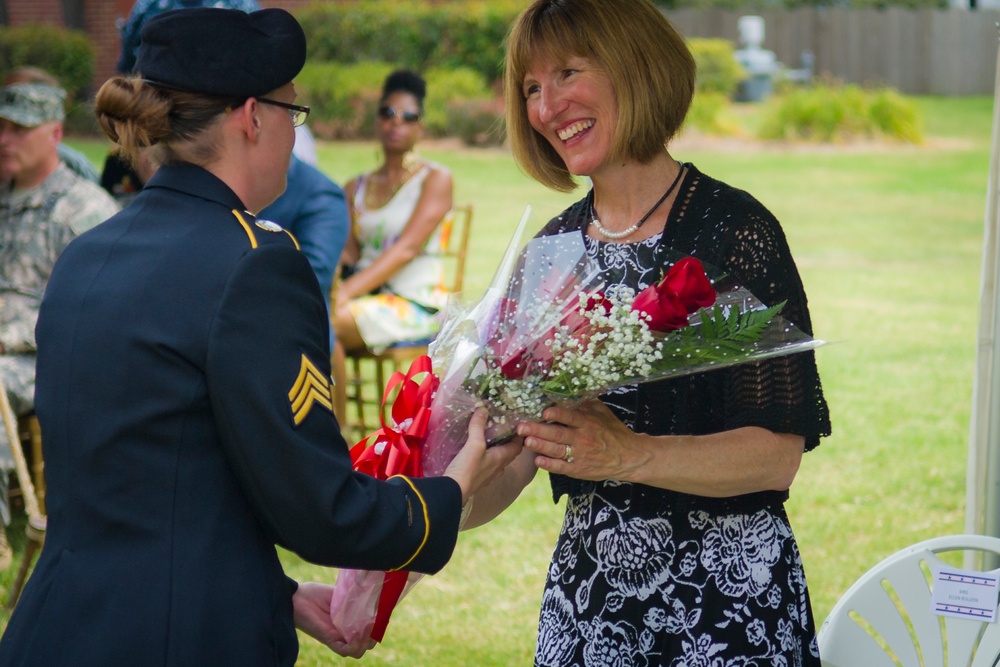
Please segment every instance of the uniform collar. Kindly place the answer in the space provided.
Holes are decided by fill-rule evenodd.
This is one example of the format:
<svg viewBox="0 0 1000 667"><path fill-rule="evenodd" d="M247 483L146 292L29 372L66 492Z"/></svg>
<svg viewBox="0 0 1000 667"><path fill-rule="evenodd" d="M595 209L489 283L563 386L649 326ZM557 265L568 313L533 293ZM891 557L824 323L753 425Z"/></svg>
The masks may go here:
<svg viewBox="0 0 1000 667"><path fill-rule="evenodd" d="M238 196L223 181L207 170L198 166L187 164L179 165L165 165L159 168L143 189L161 188L180 192L221 204L230 210L244 210L245 206Z"/></svg>

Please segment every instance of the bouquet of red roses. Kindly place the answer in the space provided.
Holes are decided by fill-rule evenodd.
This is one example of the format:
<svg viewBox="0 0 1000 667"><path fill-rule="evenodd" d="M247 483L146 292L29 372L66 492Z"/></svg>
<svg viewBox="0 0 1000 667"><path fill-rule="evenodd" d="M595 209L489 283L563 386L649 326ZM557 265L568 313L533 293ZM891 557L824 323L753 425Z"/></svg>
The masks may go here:
<svg viewBox="0 0 1000 667"><path fill-rule="evenodd" d="M478 405L485 405L491 415L491 439L499 441L511 434L518 421L538 420L547 406L593 398L617 387L695 373L811 349L823 345L780 316L784 304L763 305L750 291L692 257L677 253L667 258L668 267L660 281L638 292L620 285L605 286L595 262L589 257L580 231L533 238L518 251L517 234L486 296L471 307L453 307L430 351L441 384L433 400L424 457L450 459L455 451L446 445L466 429L470 413Z"/></svg>
<svg viewBox="0 0 1000 667"><path fill-rule="evenodd" d="M496 443L510 437L518 421L539 420L545 407L596 397L616 387L691 374L815 348L824 343L808 336L780 315L784 304L764 305L746 289L703 266L697 259L679 254L668 258L668 267L660 281L640 291L619 285L605 286L599 269L588 255L580 231L533 238L521 248L520 239L531 213L527 210L488 290L474 304L453 300L445 310L441 330L430 348L430 358L420 358L406 375L391 380L386 396L398 385L403 387L392 406L392 418L377 432L351 450L355 460L378 476L396 473L401 462L412 466L407 474L441 475L466 440L471 412L484 405L492 416L487 436ZM380 640L393 605L419 575L372 573L342 573L335 590L335 601L345 603L334 620Z"/></svg>

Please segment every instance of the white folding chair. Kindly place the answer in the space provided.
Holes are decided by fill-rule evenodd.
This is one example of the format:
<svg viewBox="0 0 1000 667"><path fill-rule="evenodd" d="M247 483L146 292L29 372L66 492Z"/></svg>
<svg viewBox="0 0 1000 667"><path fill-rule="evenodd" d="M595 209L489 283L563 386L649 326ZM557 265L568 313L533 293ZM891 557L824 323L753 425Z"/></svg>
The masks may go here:
<svg viewBox="0 0 1000 667"><path fill-rule="evenodd" d="M823 667L995 667L1000 657L1000 624L938 615L932 612L933 573L938 566L949 566L937 556L946 552L971 551L1000 555L1000 538L972 535L955 535L931 539L908 547L887 558L863 575L841 598L821 627L818 638Z"/></svg>

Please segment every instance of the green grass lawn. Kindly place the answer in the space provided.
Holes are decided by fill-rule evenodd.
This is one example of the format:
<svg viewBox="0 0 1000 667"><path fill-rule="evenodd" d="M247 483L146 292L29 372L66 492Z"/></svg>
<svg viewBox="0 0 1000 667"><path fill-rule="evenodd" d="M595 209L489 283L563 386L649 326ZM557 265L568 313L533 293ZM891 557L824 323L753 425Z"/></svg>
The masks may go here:
<svg viewBox="0 0 1000 667"><path fill-rule="evenodd" d="M817 356L833 420L834 435L804 458L788 507L805 562L817 621L821 623L841 594L871 566L894 551L919 540L964 531L965 479L993 99L979 97L962 99L921 98L929 141L923 147L878 145L766 147L746 142L679 142L673 153L709 174L753 193L782 220L807 290L817 337L837 343L818 350ZM531 664L537 611L546 567L564 509L551 503L546 476L542 473L508 512L488 526L462 534L454 558L444 572L423 581L397 608L386 641L362 660L369 665L509 666ZM476 205L466 292L473 297L487 285L513 228L528 203L538 212L536 225L584 193L565 195L549 192L520 173L504 150L471 150L440 143L422 152L452 168L458 201ZM375 143L339 143L320 145L321 167L340 182L377 164ZM353 664L303 636L300 666ZM292 577L334 582L336 571L308 565L289 552L281 555ZM99 162L105 148L100 142L74 142ZM4 574L0 586L10 585L11 573Z"/></svg>

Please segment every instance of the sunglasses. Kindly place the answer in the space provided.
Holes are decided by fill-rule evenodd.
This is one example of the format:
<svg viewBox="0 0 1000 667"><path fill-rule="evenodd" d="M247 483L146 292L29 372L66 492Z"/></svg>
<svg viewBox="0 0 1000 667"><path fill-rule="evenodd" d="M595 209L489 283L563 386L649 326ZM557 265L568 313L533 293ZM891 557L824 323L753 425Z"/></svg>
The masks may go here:
<svg viewBox="0 0 1000 667"><path fill-rule="evenodd" d="M295 128L305 124L311 109L307 106L298 105L286 103L262 97L257 97L258 102L280 107L288 109Z"/></svg>
<svg viewBox="0 0 1000 667"><path fill-rule="evenodd" d="M406 123L413 123L417 122L421 119L421 115L419 112L409 111L399 111L389 106L381 106L377 111L377 116L383 120L390 120L398 116Z"/></svg>

